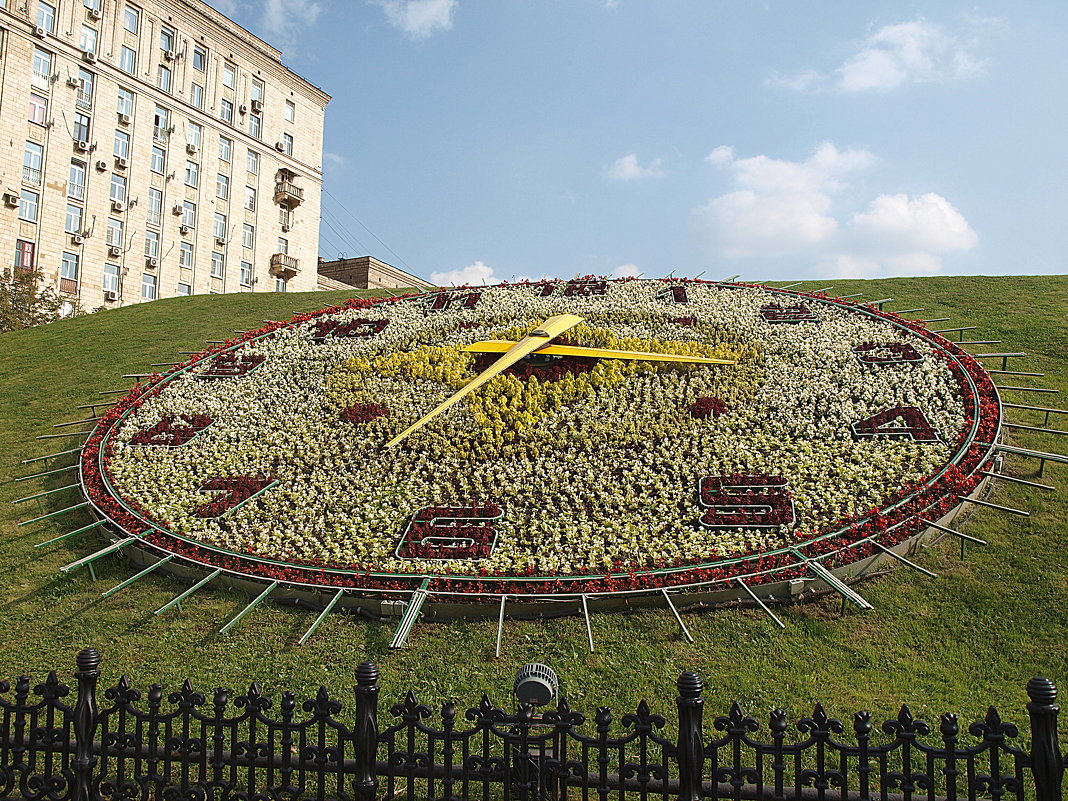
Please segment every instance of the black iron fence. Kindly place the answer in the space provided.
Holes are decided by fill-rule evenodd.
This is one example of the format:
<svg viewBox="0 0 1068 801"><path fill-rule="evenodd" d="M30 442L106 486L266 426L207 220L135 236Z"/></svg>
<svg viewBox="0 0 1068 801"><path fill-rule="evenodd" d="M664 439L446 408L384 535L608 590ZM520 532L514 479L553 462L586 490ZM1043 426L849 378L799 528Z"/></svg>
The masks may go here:
<svg viewBox="0 0 1068 801"><path fill-rule="evenodd" d="M1057 739L1056 687L1041 677L1027 682L1030 746L1024 747L1018 728L991 708L984 719L963 727L954 714L943 714L935 725L916 719L904 705L896 718L876 726L869 713L857 713L848 723L829 717L822 706L793 724L780 709L761 722L734 705L725 716L704 716L701 679L691 672L680 675L673 720L655 713L645 702L618 719L604 706L589 719L562 700L542 713L525 704L509 712L484 697L478 706L461 712L450 702L433 711L411 694L383 715L378 709L378 669L367 662L356 668L355 704L347 711L323 689L306 701L284 691L276 703L254 684L242 695L220 688L201 694L188 683L170 694L157 684L138 691L123 677L116 686L98 692L100 654L88 648L78 654L74 692L53 672L37 686L26 676L0 684L0 796L48 801L133 800L206 801L424 799L684 799L769 799L913 801L968 798L1060 800L1064 764Z"/></svg>

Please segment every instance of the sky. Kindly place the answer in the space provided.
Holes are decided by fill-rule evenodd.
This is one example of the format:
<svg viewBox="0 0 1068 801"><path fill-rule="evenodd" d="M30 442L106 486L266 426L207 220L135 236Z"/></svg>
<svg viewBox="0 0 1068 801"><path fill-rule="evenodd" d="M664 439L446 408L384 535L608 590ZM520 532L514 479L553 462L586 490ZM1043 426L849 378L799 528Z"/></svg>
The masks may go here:
<svg viewBox="0 0 1068 801"><path fill-rule="evenodd" d="M321 257L370 255L440 284L480 283L589 274L790 280L940 274L1068 274L1068 91L1068 2L819 2L728 0L209 0L215 7L283 51L283 63L333 96L326 113Z"/></svg>

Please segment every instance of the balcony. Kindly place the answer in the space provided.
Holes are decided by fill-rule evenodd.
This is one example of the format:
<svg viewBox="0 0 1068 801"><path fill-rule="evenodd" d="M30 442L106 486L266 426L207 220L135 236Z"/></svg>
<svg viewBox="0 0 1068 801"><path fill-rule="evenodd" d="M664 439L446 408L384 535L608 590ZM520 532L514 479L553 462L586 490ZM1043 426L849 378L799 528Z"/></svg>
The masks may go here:
<svg viewBox="0 0 1068 801"><path fill-rule="evenodd" d="M153 127L153 140L157 143L164 144L168 142L170 133L169 128L162 127L157 125Z"/></svg>
<svg viewBox="0 0 1068 801"><path fill-rule="evenodd" d="M270 261L270 273L275 276L287 279L299 273L299 260L287 254L281 253L276 253L271 256Z"/></svg>
<svg viewBox="0 0 1068 801"><path fill-rule="evenodd" d="M74 295L78 294L78 281L75 279L60 277L60 291L64 294Z"/></svg>
<svg viewBox="0 0 1068 801"><path fill-rule="evenodd" d="M285 180L276 182L274 193L274 203L291 208L298 206L304 199L302 188L298 187L292 181Z"/></svg>
<svg viewBox="0 0 1068 801"><path fill-rule="evenodd" d="M31 85L36 88L44 90L50 89L52 81L50 75L34 69L31 79Z"/></svg>
<svg viewBox="0 0 1068 801"><path fill-rule="evenodd" d="M39 169L24 165L23 170L23 181L37 186L41 185L42 177L40 169Z"/></svg>
<svg viewBox="0 0 1068 801"><path fill-rule="evenodd" d="M79 89L76 96L76 105L80 108L86 110L90 110L92 106L92 96L91 92L86 91L83 89Z"/></svg>

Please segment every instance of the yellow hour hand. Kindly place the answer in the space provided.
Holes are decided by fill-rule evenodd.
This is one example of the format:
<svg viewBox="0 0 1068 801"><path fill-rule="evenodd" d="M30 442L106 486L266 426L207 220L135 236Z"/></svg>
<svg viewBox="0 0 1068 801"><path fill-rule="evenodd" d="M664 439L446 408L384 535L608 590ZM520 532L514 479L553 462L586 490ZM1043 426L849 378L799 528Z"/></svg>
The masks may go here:
<svg viewBox="0 0 1068 801"><path fill-rule="evenodd" d="M736 360L678 354L632 351L564 345L547 345L536 350L537 355L572 356L630 360L729 365L737 364ZM464 350L471 352L488 353L506 352L517 343L504 340L489 340L478 342L465 346Z"/></svg>
<svg viewBox="0 0 1068 801"><path fill-rule="evenodd" d="M504 355L448 399L389 441L385 447L394 446L431 420L457 403L464 397L531 353L539 351L549 342L582 322L583 318L575 315L565 314L549 318L528 335L518 342L509 342L503 351Z"/></svg>

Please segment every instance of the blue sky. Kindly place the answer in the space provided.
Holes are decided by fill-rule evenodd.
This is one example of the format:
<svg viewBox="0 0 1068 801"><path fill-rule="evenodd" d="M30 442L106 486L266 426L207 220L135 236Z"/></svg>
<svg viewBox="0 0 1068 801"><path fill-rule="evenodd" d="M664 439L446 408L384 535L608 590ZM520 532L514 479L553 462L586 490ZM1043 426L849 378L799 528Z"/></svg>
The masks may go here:
<svg viewBox="0 0 1068 801"><path fill-rule="evenodd" d="M583 274L697 275L758 280L941 274L1046 274L1067 272L1068 115L1066 105L1068 3L822 2L719 0L214 0L215 6L284 51L287 65L334 96L326 115L321 256L370 254L440 283Z"/></svg>

